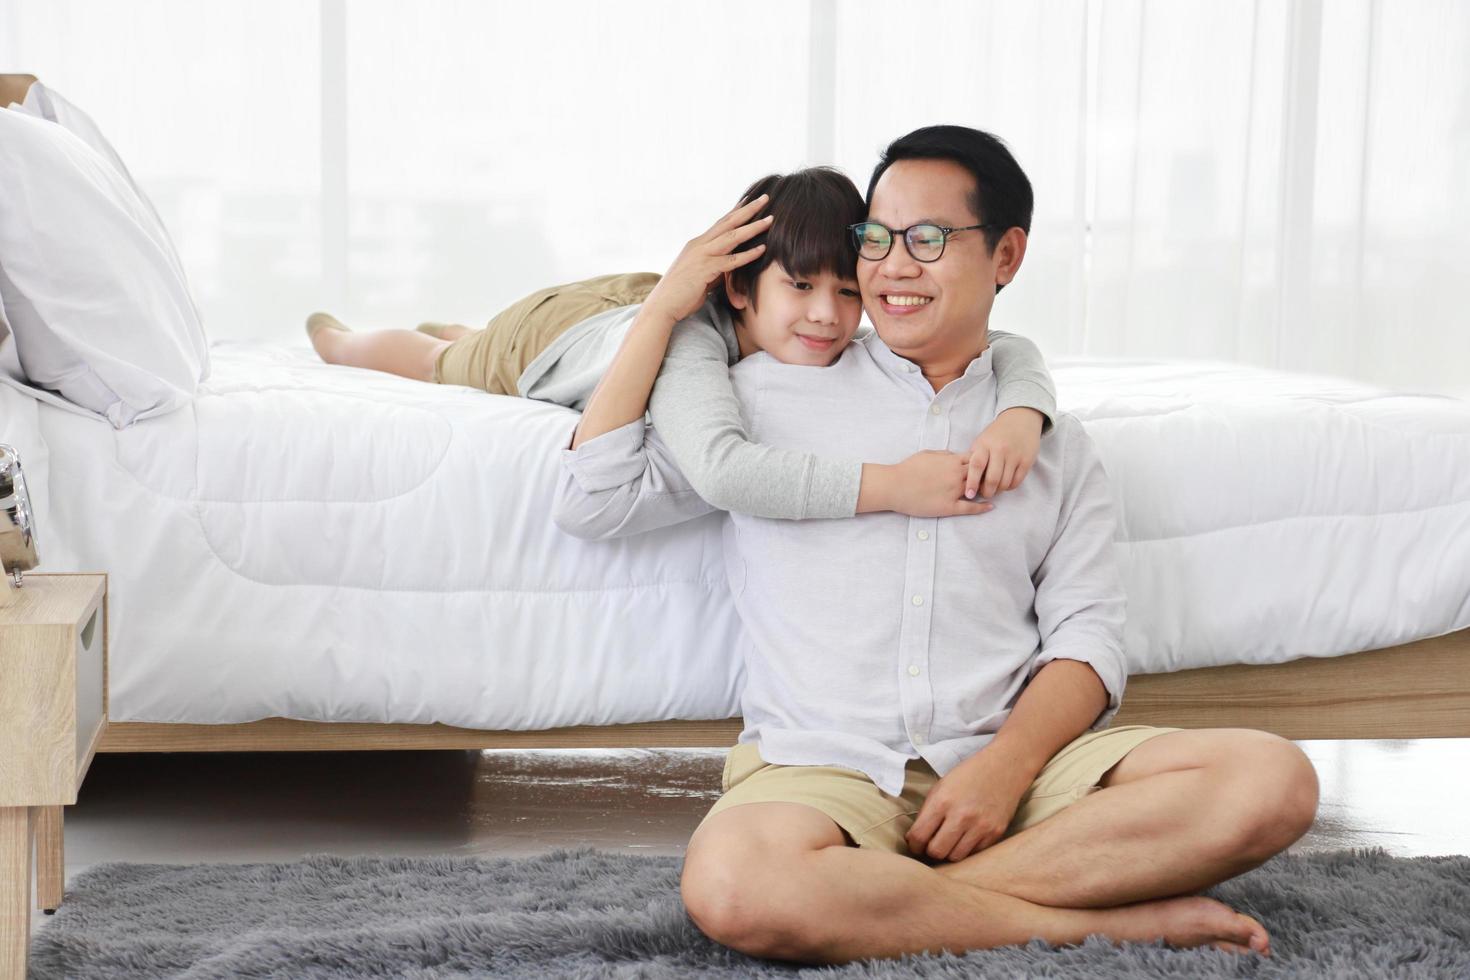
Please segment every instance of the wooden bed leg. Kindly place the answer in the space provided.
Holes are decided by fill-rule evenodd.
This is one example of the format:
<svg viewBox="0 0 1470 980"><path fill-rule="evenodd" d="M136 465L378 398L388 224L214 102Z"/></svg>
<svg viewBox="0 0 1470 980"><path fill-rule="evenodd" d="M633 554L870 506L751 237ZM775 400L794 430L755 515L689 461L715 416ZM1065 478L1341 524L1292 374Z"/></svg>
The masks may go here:
<svg viewBox="0 0 1470 980"><path fill-rule="evenodd" d="M30 919L32 863L31 859L34 828L33 809L24 807L0 807L0 980L25 980L30 934Z"/></svg>
<svg viewBox="0 0 1470 980"><path fill-rule="evenodd" d="M64 873L64 806L35 807L39 815L36 824L36 906L50 914L60 907L63 897Z"/></svg>

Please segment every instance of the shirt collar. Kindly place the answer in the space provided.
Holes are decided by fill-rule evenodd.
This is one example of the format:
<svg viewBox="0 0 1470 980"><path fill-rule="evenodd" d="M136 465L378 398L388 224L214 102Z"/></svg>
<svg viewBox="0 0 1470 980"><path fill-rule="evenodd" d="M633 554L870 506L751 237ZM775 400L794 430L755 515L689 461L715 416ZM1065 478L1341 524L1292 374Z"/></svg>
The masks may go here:
<svg viewBox="0 0 1470 980"><path fill-rule="evenodd" d="M895 377L912 379L933 394L933 390L917 364L896 354L882 340L874 330L865 340L874 359L886 372ZM987 345L986 349L968 365L961 377L971 381L980 381L989 377L993 370L993 345Z"/></svg>

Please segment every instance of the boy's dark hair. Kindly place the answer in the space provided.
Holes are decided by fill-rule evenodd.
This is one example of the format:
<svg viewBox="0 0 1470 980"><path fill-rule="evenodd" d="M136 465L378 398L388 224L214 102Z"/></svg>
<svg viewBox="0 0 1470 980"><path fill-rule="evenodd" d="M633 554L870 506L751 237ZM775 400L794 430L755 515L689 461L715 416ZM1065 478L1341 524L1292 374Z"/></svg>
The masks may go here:
<svg viewBox="0 0 1470 980"><path fill-rule="evenodd" d="M854 183L845 175L831 167L812 167L784 175L772 174L755 181L739 199L742 205L765 193L771 197L758 216L775 215L770 229L737 247L737 252L765 243L767 247L761 257L729 274L734 287L748 297L752 310L756 302L755 288L761 273L774 261L795 277L811 277L827 271L845 278L856 278L856 252L847 226L865 220L866 206ZM736 314L725 288L720 288L717 295L732 315Z"/></svg>
<svg viewBox="0 0 1470 980"><path fill-rule="evenodd" d="M953 161L972 174L976 185L967 203L978 221L996 226L982 230L988 249L993 252L1005 231L1012 227L1021 227L1029 236L1034 202L1032 187L1025 173L1002 141L991 133L956 125L937 125L918 129L893 141L883 152L872 174L867 192L867 204L871 204L874 188L882 175L893 163L908 159L933 159ZM997 293L1004 287L997 285Z"/></svg>

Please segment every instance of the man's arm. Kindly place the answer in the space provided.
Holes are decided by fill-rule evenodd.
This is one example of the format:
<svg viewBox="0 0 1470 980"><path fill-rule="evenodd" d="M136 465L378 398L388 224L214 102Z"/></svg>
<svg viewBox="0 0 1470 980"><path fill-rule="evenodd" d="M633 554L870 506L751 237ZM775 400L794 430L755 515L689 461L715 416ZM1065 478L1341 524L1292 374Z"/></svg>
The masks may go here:
<svg viewBox="0 0 1470 980"><path fill-rule="evenodd" d="M1058 751L1087 730L1093 720L1099 717L1109 703L1108 690L1092 666L1078 660L1058 659L1045 664L1028 682L1002 727L982 751L988 754L1002 756L1008 767L1016 770L1023 792Z"/></svg>
<svg viewBox="0 0 1470 980"><path fill-rule="evenodd" d="M955 862L1000 840L1029 784L1056 752L1089 728L1104 729L1119 707L1128 672L1123 650L1125 599L1114 553L1115 513L1104 470L1093 445L1075 418L1063 416L1052 438L1065 439L1062 481L1063 500L1051 546L1033 577L1041 648L1030 668L1028 683L992 742L948 772L930 794L908 835L912 852Z"/></svg>
<svg viewBox="0 0 1470 980"><path fill-rule="evenodd" d="M1078 661L1059 659L1046 664L1028 683L996 737L945 775L929 794L906 838L912 853L956 862L999 841L1013 818L1020 800L1042 769L1057 752L1087 729L1087 719L1096 717L1108 702L1107 690L1091 666Z"/></svg>
<svg viewBox="0 0 1470 980"><path fill-rule="evenodd" d="M1126 615L1126 597L1116 558L1117 513L1107 477L1094 444L1076 418L1064 415L1054 436L1066 438L1062 489L1063 499L1052 544L1033 576L1035 587L1035 609L1041 641L1040 653L1030 667L1031 684L1046 666L1057 661L1075 661L1088 665L1106 692L1106 702L1099 710L1079 709L1077 733L1105 728L1119 709L1128 674L1123 638Z"/></svg>

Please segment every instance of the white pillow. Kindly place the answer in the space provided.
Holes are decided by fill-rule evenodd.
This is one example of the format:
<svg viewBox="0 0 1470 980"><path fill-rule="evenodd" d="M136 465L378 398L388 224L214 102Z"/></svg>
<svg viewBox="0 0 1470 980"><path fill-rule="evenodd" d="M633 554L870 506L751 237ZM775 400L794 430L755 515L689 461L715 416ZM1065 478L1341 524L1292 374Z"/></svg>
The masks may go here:
<svg viewBox="0 0 1470 980"><path fill-rule="evenodd" d="M207 341L166 231L149 204L136 192L123 167L58 123L9 108L0 110L0 297L21 367L29 380L105 417L119 430L137 419L162 414L188 403L208 371Z"/></svg>
<svg viewBox="0 0 1470 980"><path fill-rule="evenodd" d="M133 179L122 159L90 116L38 80L28 87L23 103L12 104L18 111L54 122L75 134L111 163L126 180L133 191L146 208L158 233L166 244L168 253L179 277L187 283L176 249L159 214L147 196Z"/></svg>

